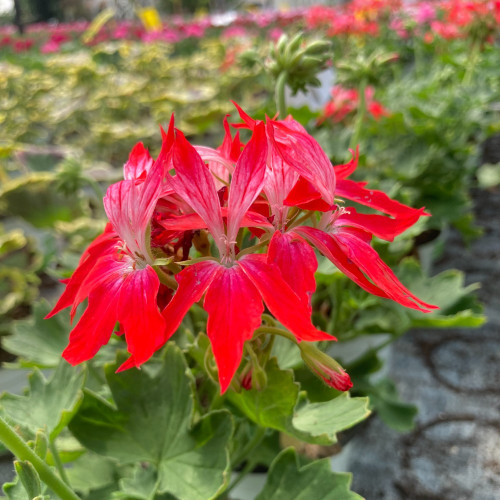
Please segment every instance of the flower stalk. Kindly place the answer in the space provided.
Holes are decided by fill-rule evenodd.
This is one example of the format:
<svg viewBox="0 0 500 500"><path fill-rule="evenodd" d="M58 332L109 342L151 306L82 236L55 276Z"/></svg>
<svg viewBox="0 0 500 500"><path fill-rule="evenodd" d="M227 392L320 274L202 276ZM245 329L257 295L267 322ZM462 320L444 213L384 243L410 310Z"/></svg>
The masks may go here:
<svg viewBox="0 0 500 500"><path fill-rule="evenodd" d="M470 84L479 58L481 48L481 44L479 40L473 40L468 56L464 76L462 82L465 86Z"/></svg>
<svg viewBox="0 0 500 500"><path fill-rule="evenodd" d="M363 125L365 119L366 111L366 92L367 82L365 78L360 81L358 94L359 96L359 102L354 131L350 143L350 148L355 149L359 142Z"/></svg>
<svg viewBox="0 0 500 500"><path fill-rule="evenodd" d="M282 71L279 75L276 82L275 97L277 110L280 117L283 119L287 116L287 112L285 93L285 88L287 81L288 75L287 71Z"/></svg>
<svg viewBox="0 0 500 500"><path fill-rule="evenodd" d="M28 446L18 435L4 419L0 415L0 440L19 460L30 462L36 470L43 482L50 488L63 500L80 500L73 490L60 478L56 475L50 467L32 450Z"/></svg>

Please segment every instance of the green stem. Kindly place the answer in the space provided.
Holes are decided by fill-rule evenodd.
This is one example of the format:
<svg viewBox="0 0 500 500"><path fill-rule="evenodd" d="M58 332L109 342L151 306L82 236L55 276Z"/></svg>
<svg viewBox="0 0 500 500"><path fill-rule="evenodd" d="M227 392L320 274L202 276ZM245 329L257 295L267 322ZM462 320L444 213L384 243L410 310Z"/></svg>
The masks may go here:
<svg viewBox="0 0 500 500"><path fill-rule="evenodd" d="M262 358L262 364L264 367L267 363L270 357L274 343L274 341L276 337L273 335L271 335L267 344L263 351Z"/></svg>
<svg viewBox="0 0 500 500"><path fill-rule="evenodd" d="M252 253L255 253L255 251L260 249L269 244L269 239L265 239L267 240L262 241L257 244L250 247L246 248L238 253L236 257L236 259L238 259L245 255Z"/></svg>
<svg viewBox="0 0 500 500"><path fill-rule="evenodd" d="M259 446L265 436L266 432L266 427L257 427L254 435L252 438L243 449L236 457L236 458L232 463L233 468L245 460L253 450ZM225 492L226 493L235 486L233 482ZM238 478L236 481L239 482Z"/></svg>
<svg viewBox="0 0 500 500"><path fill-rule="evenodd" d="M245 347L244 345L246 351L250 357L254 366L258 366L260 365L258 357L251 345L249 343L245 343Z"/></svg>
<svg viewBox="0 0 500 500"><path fill-rule="evenodd" d="M358 111L356 117L355 127L350 143L350 148L355 149L359 142L363 125L365 119L366 111L366 100L365 96L366 86L366 80L363 78L360 83L358 90L359 98L359 102Z"/></svg>
<svg viewBox="0 0 500 500"><path fill-rule="evenodd" d="M340 320L341 314L341 310L343 290L343 280L337 279L334 284L334 290L333 297L334 309L332 317L333 323L329 323L327 331L335 332L339 327Z"/></svg>
<svg viewBox="0 0 500 500"><path fill-rule="evenodd" d="M271 326L275 326L276 324L276 322L274 318L270 315L266 313L263 313L262 316L262 320L266 322L267 324Z"/></svg>
<svg viewBox="0 0 500 500"><path fill-rule="evenodd" d="M160 486L160 477L158 477L154 486L153 489L148 497L148 500L155 500L159 486Z"/></svg>
<svg viewBox="0 0 500 500"><path fill-rule="evenodd" d="M42 459L35 454L1 416L0 418L0 440L19 460L28 461L32 464L38 473L42 481L58 495L63 500L81 500L53 471Z"/></svg>
<svg viewBox="0 0 500 500"><path fill-rule="evenodd" d="M311 211L308 211L300 217L298 218L294 221L289 224L288 229L289 230L300 225L304 222L309 219L315 215L315 212Z"/></svg>
<svg viewBox="0 0 500 500"><path fill-rule="evenodd" d="M288 77L287 71L282 71L279 75L276 82L275 97L277 109L280 119L284 119L287 114L287 110L285 96L285 87Z"/></svg>
<svg viewBox="0 0 500 500"><path fill-rule="evenodd" d="M472 44L466 64L466 68L462 82L463 85L467 85L471 82L477 62L479 58L481 43L477 40L473 40Z"/></svg>
<svg viewBox="0 0 500 500"><path fill-rule="evenodd" d="M262 326L257 329L256 329L254 334L255 336L263 334L267 334L267 333L275 335L279 335L295 343L296 344L298 343L295 337L289 332L280 328L268 326Z"/></svg>
<svg viewBox="0 0 500 500"><path fill-rule="evenodd" d="M97 197L97 199L101 200L105 197L103 191L97 181L91 177L87 175L83 176L83 177L87 182L93 190Z"/></svg>
<svg viewBox="0 0 500 500"><path fill-rule="evenodd" d="M61 461L59 453L55 445L54 441L49 439L49 446L57 471L58 471L61 478L67 485L71 487L70 483L65 470Z"/></svg>
<svg viewBox="0 0 500 500"><path fill-rule="evenodd" d="M423 60L422 47L419 40L418 41L416 36L413 41L414 45L414 67L415 75L418 77L421 73L422 68L423 64Z"/></svg>
<svg viewBox="0 0 500 500"><path fill-rule="evenodd" d="M154 267L153 269L154 269L161 283L170 288L174 290L176 290L178 286L178 284L176 280L171 276L167 274L162 270L158 267Z"/></svg>
<svg viewBox="0 0 500 500"><path fill-rule="evenodd" d="M257 463L252 460L248 460L243 469L238 473L238 477L232 482L224 492L224 498L228 499L228 494L254 469Z"/></svg>

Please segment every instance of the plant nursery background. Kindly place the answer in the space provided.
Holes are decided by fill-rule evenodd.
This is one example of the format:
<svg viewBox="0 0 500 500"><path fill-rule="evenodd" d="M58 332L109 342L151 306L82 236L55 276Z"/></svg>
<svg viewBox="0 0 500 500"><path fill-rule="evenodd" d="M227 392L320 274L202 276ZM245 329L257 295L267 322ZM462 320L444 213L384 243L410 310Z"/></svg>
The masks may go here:
<svg viewBox="0 0 500 500"><path fill-rule="evenodd" d="M352 378L352 398L368 397L368 405L327 443L318 438L307 444L276 426L252 457L257 487L244 480L230 492L236 498L283 499L261 473L273 469L274 452L293 445L302 463L327 457L332 471L354 473L348 494L336 497L394 500L500 499L500 217L500 2L496 0L357 0L316 5L312 2L170 1L74 1L0 0L0 343L0 414L27 440L35 440L27 415L35 408L54 408L35 393L37 384L48 394L71 328L68 313L45 320L86 248L106 227L103 198L109 185L120 180L131 149L141 141L155 158L163 148L160 126L167 131L171 115L191 144L214 148L224 140L223 119L235 124L241 121L232 100L254 118L264 120L277 114L276 89L286 50L277 48L301 33L296 48L328 41L287 80L284 107L321 146L334 165L346 164L359 146L358 167L351 178L414 208L425 207L426 216L392 241L375 238L372 245L410 291L439 309L426 314L364 291L325 258L320 257L311 309L313 325L339 339L331 352ZM89 453L81 436L90 393L114 405L102 371L124 347L123 338L116 335L89 365L86 381L70 372L67 385L87 396L55 410L46 423L71 483L82 499L177 498L173 496L146 496L134 489L136 473L90 446ZM271 350L282 370L292 369L309 404L324 403L344 395L315 378L296 353L277 341ZM0 474L6 499L26 498L24 472L14 471L10 452L2 447ZM206 317L189 313L183 321L180 347L194 359L202 341L191 339L206 327ZM249 407L228 396L224 403L245 415ZM174 356L168 347L154 358ZM248 130L240 130L242 140L249 141ZM87 475L99 478L90 488Z"/></svg>

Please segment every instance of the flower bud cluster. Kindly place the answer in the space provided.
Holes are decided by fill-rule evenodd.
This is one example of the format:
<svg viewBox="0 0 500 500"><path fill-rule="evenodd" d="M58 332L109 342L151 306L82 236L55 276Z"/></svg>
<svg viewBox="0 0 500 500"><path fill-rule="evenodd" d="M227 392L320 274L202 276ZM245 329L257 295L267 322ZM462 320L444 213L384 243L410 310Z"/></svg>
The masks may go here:
<svg viewBox="0 0 500 500"><path fill-rule="evenodd" d="M300 32L290 39L286 34L281 35L276 45L271 46L270 58L267 63L267 67L270 73L277 79L281 73L286 73L287 77L287 82L293 93L303 90L308 86L320 86L320 82L316 76L318 72L324 69L328 61L331 57L330 51L331 45L329 41L318 40L307 43L304 39L304 34Z"/></svg>

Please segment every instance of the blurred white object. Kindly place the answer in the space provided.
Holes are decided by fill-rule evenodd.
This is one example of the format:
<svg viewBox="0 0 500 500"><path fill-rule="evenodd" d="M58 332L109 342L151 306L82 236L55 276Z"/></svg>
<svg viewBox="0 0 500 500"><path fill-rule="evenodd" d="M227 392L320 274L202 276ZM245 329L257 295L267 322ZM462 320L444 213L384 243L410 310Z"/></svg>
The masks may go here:
<svg viewBox="0 0 500 500"><path fill-rule="evenodd" d="M212 25L220 27L228 26L232 23L237 19L238 15L236 11L228 11L223 13L211 15L210 18Z"/></svg>
<svg viewBox="0 0 500 500"><path fill-rule="evenodd" d="M12 11L14 7L14 3L13 0L0 0L0 14L8 13Z"/></svg>
<svg viewBox="0 0 500 500"><path fill-rule="evenodd" d="M298 108L304 106L308 106L311 111L318 111L322 109L331 98L330 92L335 82L335 72L333 68L327 68L317 75L317 76L321 83L321 87L308 87L306 92L299 91L296 95L292 96L290 88L286 87L285 94L287 106Z"/></svg>

